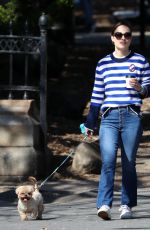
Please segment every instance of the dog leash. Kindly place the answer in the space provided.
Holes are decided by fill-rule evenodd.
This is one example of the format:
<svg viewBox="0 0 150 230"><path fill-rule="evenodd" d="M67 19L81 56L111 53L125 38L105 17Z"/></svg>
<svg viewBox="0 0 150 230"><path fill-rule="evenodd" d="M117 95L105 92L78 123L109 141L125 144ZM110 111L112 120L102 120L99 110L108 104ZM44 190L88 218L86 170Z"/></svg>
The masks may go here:
<svg viewBox="0 0 150 230"><path fill-rule="evenodd" d="M63 164L71 157L72 157L75 152L72 150L71 150L67 157L63 160L59 166L47 177L46 178L40 185L39 188L40 188L47 182L50 177L51 179L51 177Z"/></svg>
<svg viewBox="0 0 150 230"><path fill-rule="evenodd" d="M46 178L39 186L40 189L46 182L47 182L49 178L51 178L52 175L65 163L69 158L73 156L73 154L75 154L74 150L71 150L69 154L68 155L56 169L47 177ZM90 142L92 141L87 141L88 137L89 139L88 135L85 135L85 128L84 124L81 124L80 126L81 132L84 136L82 143L83 142L87 142L92 143ZM92 136L92 139L91 140L94 138ZM92 131L91 129L90 131Z"/></svg>

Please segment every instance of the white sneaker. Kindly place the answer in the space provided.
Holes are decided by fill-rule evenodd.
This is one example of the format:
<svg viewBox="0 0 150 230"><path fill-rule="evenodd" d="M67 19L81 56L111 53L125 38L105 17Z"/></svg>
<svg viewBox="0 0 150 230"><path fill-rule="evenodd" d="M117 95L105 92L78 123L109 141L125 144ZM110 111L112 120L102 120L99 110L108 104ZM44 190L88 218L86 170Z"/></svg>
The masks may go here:
<svg viewBox="0 0 150 230"><path fill-rule="evenodd" d="M105 220L110 220L111 219L111 215L110 208L108 205L103 205L98 209L97 214L98 216Z"/></svg>
<svg viewBox="0 0 150 230"><path fill-rule="evenodd" d="M132 213L131 208L126 205L121 205L120 209L118 210L121 212L120 217L120 219L131 219L132 217Z"/></svg>

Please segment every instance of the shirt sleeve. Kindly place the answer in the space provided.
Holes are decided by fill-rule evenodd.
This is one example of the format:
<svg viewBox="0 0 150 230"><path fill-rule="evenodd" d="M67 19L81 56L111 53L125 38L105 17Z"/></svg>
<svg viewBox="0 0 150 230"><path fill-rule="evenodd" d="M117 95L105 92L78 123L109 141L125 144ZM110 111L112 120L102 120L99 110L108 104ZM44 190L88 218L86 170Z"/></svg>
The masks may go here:
<svg viewBox="0 0 150 230"><path fill-rule="evenodd" d="M146 64L145 62L143 69L142 70L142 82L141 84L144 90L144 98L149 97L150 97L150 66L148 62L146 60Z"/></svg>
<svg viewBox="0 0 150 230"><path fill-rule="evenodd" d="M90 129L95 130L97 128L98 124L99 110L100 110L98 106L92 106L91 104L90 108L89 113L88 113L86 121L85 126L86 127Z"/></svg>
<svg viewBox="0 0 150 230"><path fill-rule="evenodd" d="M98 124L98 120L100 109L104 99L104 87L103 72L101 63L99 62L96 68L95 77L94 85L91 98L90 108L85 125L87 128L92 129L96 129Z"/></svg>

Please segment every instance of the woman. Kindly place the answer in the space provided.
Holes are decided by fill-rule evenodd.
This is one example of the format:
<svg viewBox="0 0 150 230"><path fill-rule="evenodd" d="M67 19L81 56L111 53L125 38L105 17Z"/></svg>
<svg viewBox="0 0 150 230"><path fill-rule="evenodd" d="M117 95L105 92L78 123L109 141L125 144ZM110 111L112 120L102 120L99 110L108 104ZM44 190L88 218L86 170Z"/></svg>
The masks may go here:
<svg viewBox="0 0 150 230"><path fill-rule="evenodd" d="M114 46L114 52L108 55L99 61L96 70L94 86L91 99L90 110L85 125L86 134L89 135L91 129L94 130L97 124L99 113L101 110L101 124L99 133L101 158L102 162L101 176L99 186L97 201L98 216L105 220L111 219L111 214L110 210L112 206L114 185L114 179L116 163L117 151L120 146L121 150L122 170L122 181L120 217L122 219L132 218L132 207L137 206L137 187L136 162L136 155L142 133L141 112L142 98L150 96L150 67L144 56L134 52L129 49L132 38L132 30L130 25L126 22L119 22L112 28L111 39Z"/></svg>

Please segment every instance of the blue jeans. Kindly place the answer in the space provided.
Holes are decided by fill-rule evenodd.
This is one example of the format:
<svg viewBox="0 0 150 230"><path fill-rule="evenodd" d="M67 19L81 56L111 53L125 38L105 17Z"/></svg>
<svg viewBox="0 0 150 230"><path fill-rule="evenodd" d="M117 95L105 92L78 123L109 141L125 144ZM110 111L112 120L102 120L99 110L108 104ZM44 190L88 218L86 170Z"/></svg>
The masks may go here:
<svg viewBox="0 0 150 230"><path fill-rule="evenodd" d="M100 149L102 165L98 192L97 203L97 209L103 205L107 205L111 207L113 200L114 180L116 164L117 153L119 146L121 149L122 173L121 205L127 205L130 207L137 206L137 186L136 163L136 155L140 140L142 135L142 131L141 116L139 110L138 112L134 110L129 106L127 107L111 109L102 117L101 122L99 137L100 137Z"/></svg>

